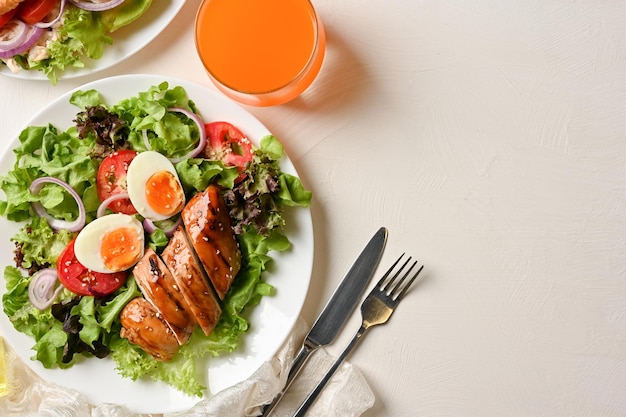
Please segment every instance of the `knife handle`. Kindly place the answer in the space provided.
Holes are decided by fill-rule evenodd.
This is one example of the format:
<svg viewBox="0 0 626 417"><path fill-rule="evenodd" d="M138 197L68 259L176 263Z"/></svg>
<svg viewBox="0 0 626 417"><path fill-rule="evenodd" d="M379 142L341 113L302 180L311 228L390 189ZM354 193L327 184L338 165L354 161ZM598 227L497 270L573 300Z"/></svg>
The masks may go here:
<svg viewBox="0 0 626 417"><path fill-rule="evenodd" d="M295 358L289 371L285 385L283 388L270 403L264 406L260 415L262 417L270 415L282 398L291 385L303 366L310 356L318 347L308 343L305 341Z"/></svg>
<svg viewBox="0 0 626 417"><path fill-rule="evenodd" d="M358 343L367 330L366 327L361 326L347 346L346 346L341 354L335 361L326 373L322 379L299 407L293 417L303 417L316 400L345 359Z"/></svg>

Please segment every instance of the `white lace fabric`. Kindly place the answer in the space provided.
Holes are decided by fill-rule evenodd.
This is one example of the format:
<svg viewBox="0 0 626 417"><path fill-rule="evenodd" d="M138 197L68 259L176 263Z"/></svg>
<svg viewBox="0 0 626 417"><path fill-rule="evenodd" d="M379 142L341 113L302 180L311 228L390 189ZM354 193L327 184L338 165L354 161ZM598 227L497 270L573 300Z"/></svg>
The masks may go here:
<svg viewBox="0 0 626 417"><path fill-rule="evenodd" d="M307 329L305 322L300 318L289 338L272 360L263 364L250 378L201 401L192 408L182 412L162 414L136 414L122 406L111 404L89 404L80 393L43 380L25 364L5 342L5 372L9 386L8 393L0 398L0 416L13 417L204 417L209 416L232 417L251 417L259 414L261 406L269 402L284 385L287 371ZM364 377L354 366L347 362L342 365L307 415L311 417L358 417L374 405L374 396ZM309 359L298 377L273 413L274 417L287 417L293 414L309 392L322 377L334 360L323 348Z"/></svg>

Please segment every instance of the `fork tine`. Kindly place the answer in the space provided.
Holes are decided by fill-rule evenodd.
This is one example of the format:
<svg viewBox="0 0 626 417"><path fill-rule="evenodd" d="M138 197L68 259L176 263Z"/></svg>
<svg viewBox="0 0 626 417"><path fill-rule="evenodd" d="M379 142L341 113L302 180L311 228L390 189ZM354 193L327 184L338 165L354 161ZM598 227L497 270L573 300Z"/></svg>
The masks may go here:
<svg viewBox="0 0 626 417"><path fill-rule="evenodd" d="M379 287L382 291L386 286L384 284L385 281L393 270L403 257L404 257L405 253L402 253L400 256L391 266L385 273L377 283L375 287Z"/></svg>
<svg viewBox="0 0 626 417"><path fill-rule="evenodd" d="M395 297L394 300L397 301L401 300L401 299L405 294L408 289L413 283L418 276L420 274L424 267L424 265L421 265L414 275L409 280ZM395 293L400 288L401 284L409 274L410 270L409 270L403 278L401 282L398 284L394 290ZM412 265L411 269L414 267L417 262L417 261Z"/></svg>
<svg viewBox="0 0 626 417"><path fill-rule="evenodd" d="M393 287L389 289L388 294L394 301L396 299L396 295L404 282L417 263L415 260L397 283L393 285ZM401 269L398 273L397 275L403 270ZM410 258L406 261L408 261L412 258Z"/></svg>
<svg viewBox="0 0 626 417"><path fill-rule="evenodd" d="M381 286L380 290L385 292L389 292L393 285L395 280L398 278L408 263L411 261L412 257L409 256L388 282Z"/></svg>

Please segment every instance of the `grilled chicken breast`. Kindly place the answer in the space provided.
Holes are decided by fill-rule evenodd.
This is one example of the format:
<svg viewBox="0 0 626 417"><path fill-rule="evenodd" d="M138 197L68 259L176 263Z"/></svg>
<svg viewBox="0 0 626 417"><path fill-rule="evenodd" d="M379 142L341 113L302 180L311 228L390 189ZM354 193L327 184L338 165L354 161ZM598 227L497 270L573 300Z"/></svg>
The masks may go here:
<svg viewBox="0 0 626 417"><path fill-rule="evenodd" d="M145 298L140 297L133 300L122 310L120 317L123 327L120 334L159 360L169 361L177 351L179 345L186 343L197 325L207 336L213 331L222 313L220 302L224 298L241 267L241 252L232 228L228 210L218 187L210 185L206 190L193 196L180 214L184 223L177 228L160 256L151 249L146 249L145 254L133 269L133 274Z"/></svg>
<svg viewBox="0 0 626 417"><path fill-rule="evenodd" d="M198 193L191 198L181 213L184 225L192 245L220 299L224 298L241 266L241 253L236 239L232 230L230 217L225 203L218 187L211 185L203 192Z"/></svg>
<svg viewBox="0 0 626 417"><path fill-rule="evenodd" d="M200 264L192 248L189 243L183 227L179 226L174 233L168 244L162 253L162 259L170 271L177 285L190 308L197 322L205 334L209 335L217 323L221 314L221 308L216 295L208 281Z"/></svg>
<svg viewBox="0 0 626 417"><path fill-rule="evenodd" d="M173 332L180 345L187 342L197 324L193 314L174 278L162 260L151 248L147 248L142 258L133 269L133 274L144 296L161 315Z"/></svg>
<svg viewBox="0 0 626 417"><path fill-rule="evenodd" d="M120 332L120 336L126 338L132 343L137 345L157 359L164 361L169 361L178 350L179 344L168 324L162 319L160 315L150 302L141 297L137 297L129 302L120 313L120 320L123 327Z"/></svg>

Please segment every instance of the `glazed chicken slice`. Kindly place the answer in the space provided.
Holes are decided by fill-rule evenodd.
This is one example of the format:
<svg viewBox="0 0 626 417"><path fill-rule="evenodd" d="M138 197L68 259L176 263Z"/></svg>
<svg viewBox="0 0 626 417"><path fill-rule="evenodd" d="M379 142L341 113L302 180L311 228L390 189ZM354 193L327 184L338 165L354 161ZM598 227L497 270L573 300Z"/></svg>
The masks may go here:
<svg viewBox="0 0 626 417"><path fill-rule="evenodd" d="M137 297L129 302L123 309L120 314L120 320L123 327L120 332L120 336L139 346L145 351L157 359L163 361L169 361L178 350L179 344L168 324L162 319L160 315L150 302L141 297Z"/></svg>
<svg viewBox="0 0 626 417"><path fill-rule="evenodd" d="M191 198L181 213L182 219L192 245L220 299L224 298L241 266L241 255L238 243L232 230L230 217L225 203L218 187L211 185L203 192L198 193Z"/></svg>
<svg viewBox="0 0 626 417"><path fill-rule="evenodd" d="M144 296L155 308L170 327L179 344L183 344L187 342L197 324L193 314L174 278L162 260L151 248L147 248L143 257L136 265L133 270L133 274Z"/></svg>
<svg viewBox="0 0 626 417"><path fill-rule="evenodd" d="M198 324L207 336L211 333L218 321L221 314L221 309L218 298L210 285L194 252L188 241L183 226L178 226L168 244L161 254L163 261L170 271Z"/></svg>

